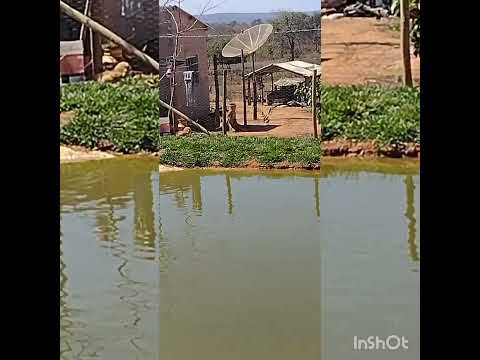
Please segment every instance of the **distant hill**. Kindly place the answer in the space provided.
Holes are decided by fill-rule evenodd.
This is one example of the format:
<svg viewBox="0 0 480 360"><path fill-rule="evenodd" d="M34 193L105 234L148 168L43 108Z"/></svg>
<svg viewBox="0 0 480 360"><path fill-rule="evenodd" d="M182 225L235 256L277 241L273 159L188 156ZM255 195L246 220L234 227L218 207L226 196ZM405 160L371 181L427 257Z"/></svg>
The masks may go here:
<svg viewBox="0 0 480 360"><path fill-rule="evenodd" d="M270 12L268 13L218 13L202 15L196 17L205 22L209 24L230 23L234 21L238 23L247 23L249 24L258 19L259 19L263 22L268 22L279 16L280 12ZM312 15L321 11L306 11L305 14Z"/></svg>

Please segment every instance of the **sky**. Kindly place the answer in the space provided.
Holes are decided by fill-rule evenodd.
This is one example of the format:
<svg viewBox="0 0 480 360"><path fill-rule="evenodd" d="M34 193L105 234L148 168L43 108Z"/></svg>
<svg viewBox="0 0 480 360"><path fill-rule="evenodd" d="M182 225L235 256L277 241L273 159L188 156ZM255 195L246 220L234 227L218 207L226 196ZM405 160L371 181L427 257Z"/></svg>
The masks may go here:
<svg viewBox="0 0 480 360"><path fill-rule="evenodd" d="M320 0L210 0L214 4L219 4L219 5L206 13L221 13L230 12L238 13L240 12L245 13L268 12L281 10L300 11L305 11L320 10ZM186 0L182 0L181 6L187 11L193 14L199 14L201 10L209 0Z"/></svg>

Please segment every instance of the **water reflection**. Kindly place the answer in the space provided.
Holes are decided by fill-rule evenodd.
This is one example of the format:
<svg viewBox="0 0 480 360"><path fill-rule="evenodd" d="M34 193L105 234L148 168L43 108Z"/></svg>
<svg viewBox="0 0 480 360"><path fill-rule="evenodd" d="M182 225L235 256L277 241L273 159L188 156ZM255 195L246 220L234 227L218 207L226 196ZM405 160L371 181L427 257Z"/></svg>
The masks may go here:
<svg viewBox="0 0 480 360"><path fill-rule="evenodd" d="M233 216L233 211L235 207L235 202L233 197L234 189L231 182L251 178L256 178L259 174L237 171L233 171L224 173L212 172L199 172L188 170L187 171L167 173L161 175L160 190L161 194L168 194L174 201L175 207L179 209L186 209L190 206L191 210L195 213L202 214L202 179L206 176L213 176L224 179L223 185L217 184L214 191L219 195L224 194L228 214ZM296 178L313 179L313 189L312 193L313 201L312 205L317 217L320 217L320 190L319 173L304 172L304 173L299 172L294 175L282 172L277 173L273 172L262 172L260 178L264 178L268 181Z"/></svg>
<svg viewBox="0 0 480 360"><path fill-rule="evenodd" d="M136 162L108 162L62 168L61 198L60 279L61 359L177 359L292 359L307 360L320 358L320 283L325 280L320 275L320 229L327 229L324 238L333 239L327 258L326 277L335 272L333 294L339 295L334 303L342 307L339 318L332 321L332 330L350 326L353 332L372 321L376 314L364 310L365 317L355 325L351 311L367 297L370 303L381 302L374 310L398 329L409 329L415 338L415 328L406 326L403 319L408 313L413 278L404 275L405 260L419 262L418 231L419 220L415 196L419 189L415 175L367 174L353 171L343 176L340 171L324 174L300 173L290 174L229 172L223 173L188 171L164 174L158 179L157 164L148 165ZM384 279L391 282L385 293L380 293ZM159 298L161 303L160 322L155 310ZM366 285L359 297L355 292L360 284ZM322 218L320 222L320 186L322 190ZM153 352L160 340L160 357ZM162 328L159 336L155 330L159 323Z"/></svg>
<svg viewBox="0 0 480 360"><path fill-rule="evenodd" d="M135 175L135 190L133 194L135 226L135 239L139 248L145 248L147 252L154 253L155 249L156 230L155 221L153 195L151 176L150 174ZM152 255L147 257L151 260L155 259Z"/></svg>
<svg viewBox="0 0 480 360"><path fill-rule="evenodd" d="M363 170L331 168L321 176L322 204L322 215L320 223L320 235L322 239L322 335L323 345L322 360L337 359L377 359L382 360L399 359L415 359L419 357L420 338L419 331L419 278L420 258L418 250L418 235L419 216L418 211L419 181L418 170L409 169L389 170L377 168L367 171ZM410 343L408 351L391 352L379 351L353 351L353 339L374 336L385 338L393 334L405 335Z"/></svg>
<svg viewBox="0 0 480 360"><path fill-rule="evenodd" d="M231 180L230 175L225 175L227 191L227 198L228 212L231 216L233 213L233 202L232 195Z"/></svg>
<svg viewBox="0 0 480 360"><path fill-rule="evenodd" d="M61 236L60 275L61 359L155 359L157 325L155 314L158 310L158 267L155 261L158 238L158 224L154 217L158 206L154 198L154 189L158 189L157 162L138 160L128 161L122 159L75 164L61 165Z"/></svg>
<svg viewBox="0 0 480 360"><path fill-rule="evenodd" d="M318 360L320 354L319 342L320 326L320 244L318 236L319 194L319 182L312 179L312 175L276 173L189 171L162 174L160 180L161 239L162 253L160 283L160 358L167 360L196 358L201 360L272 359Z"/></svg>
<svg viewBox="0 0 480 360"><path fill-rule="evenodd" d="M153 167L151 163L141 163L137 166L119 161L108 161L94 167L91 163L64 165L62 169L61 196L62 212L78 212L92 210L95 214L96 225L95 230L99 241L108 247L117 240L120 223L125 220L125 216L121 215L122 210L130 208L133 201L134 214L132 227L134 231L135 245L140 255L151 260L155 258L150 254L155 252L156 227L155 220L155 210L153 198L152 177Z"/></svg>
<svg viewBox="0 0 480 360"><path fill-rule="evenodd" d="M316 176L314 179L314 190L315 208L317 217L320 217L320 207L319 190L319 184L320 182L318 178Z"/></svg>
<svg viewBox="0 0 480 360"><path fill-rule="evenodd" d="M408 221L408 235L409 253L412 260L416 262L421 261L418 253L418 247L416 242L417 238L416 230L415 207L415 197L414 199L415 191L415 186L412 175L405 178L406 192L406 210L405 215Z"/></svg>
<svg viewBox="0 0 480 360"><path fill-rule="evenodd" d="M66 264L63 260L62 244L62 232L60 235L60 333L61 337L60 350L60 359L67 359L67 354L72 352L72 348L70 345L69 341L64 338L68 337L73 337L72 328L73 323L70 319L70 310L67 303L68 292L67 291L67 283L68 279L65 273Z"/></svg>

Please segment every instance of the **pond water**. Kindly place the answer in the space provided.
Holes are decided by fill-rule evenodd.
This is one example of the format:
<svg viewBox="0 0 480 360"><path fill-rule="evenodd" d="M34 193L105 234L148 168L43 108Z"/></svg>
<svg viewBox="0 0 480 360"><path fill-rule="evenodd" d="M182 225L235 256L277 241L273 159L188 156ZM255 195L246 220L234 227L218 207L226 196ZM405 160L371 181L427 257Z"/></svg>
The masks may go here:
<svg viewBox="0 0 480 360"><path fill-rule="evenodd" d="M338 359L419 359L420 337L419 333L420 315L420 239L419 235L420 219L420 184L418 170L395 169L367 171L359 170L338 170L333 167L324 169L321 181L321 218L320 235L322 242L322 356L323 360ZM370 336L378 336L380 340L386 340L389 336L406 337L408 349L367 351L354 351L354 339L366 339ZM396 347L396 338L391 338L391 346Z"/></svg>
<svg viewBox="0 0 480 360"><path fill-rule="evenodd" d="M60 213L60 283L61 359L156 359L158 331L158 290L159 198L159 179L157 161L131 160L116 160L86 162L79 164L66 164L61 166Z"/></svg>
<svg viewBox="0 0 480 360"><path fill-rule="evenodd" d="M161 235L163 252L160 282L160 357L167 360L180 359L230 360L241 359L320 359L320 299L319 178L299 175L275 175L270 173L234 172L220 173L201 171L184 171L161 175L160 190Z"/></svg>
<svg viewBox="0 0 480 360"><path fill-rule="evenodd" d="M227 359L351 359L356 358L417 359L419 344L419 178L417 173L325 169L322 173L282 173L243 171L184 171L158 174L156 161L116 159L61 166L61 253L60 284L61 345L62 359ZM353 352L353 337L403 335L409 339L410 350L395 352Z"/></svg>

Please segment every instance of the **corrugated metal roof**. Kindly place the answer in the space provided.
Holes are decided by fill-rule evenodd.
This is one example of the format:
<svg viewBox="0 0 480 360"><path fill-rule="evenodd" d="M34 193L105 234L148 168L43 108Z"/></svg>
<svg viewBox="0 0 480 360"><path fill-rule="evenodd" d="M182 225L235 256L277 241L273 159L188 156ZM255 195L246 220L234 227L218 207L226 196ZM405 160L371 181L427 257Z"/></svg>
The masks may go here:
<svg viewBox="0 0 480 360"><path fill-rule="evenodd" d="M286 86L297 85L303 83L305 80L305 78L284 78L279 80L278 80L273 84L276 86L281 86L279 87Z"/></svg>
<svg viewBox="0 0 480 360"><path fill-rule="evenodd" d="M307 77L311 77L313 70L317 70L317 75L320 75L321 71L321 66L317 64L309 63L302 61L289 61L291 62L275 63L271 64L263 67L255 71L256 75L269 74L273 72L286 71ZM253 71L245 76L250 77L253 75Z"/></svg>

